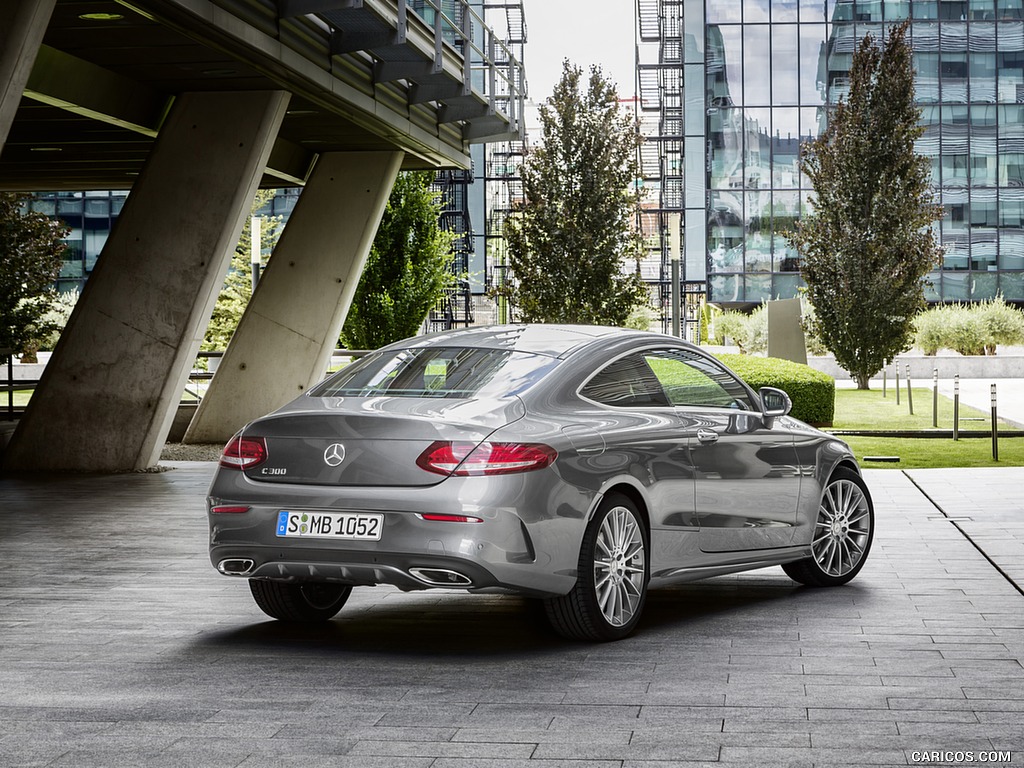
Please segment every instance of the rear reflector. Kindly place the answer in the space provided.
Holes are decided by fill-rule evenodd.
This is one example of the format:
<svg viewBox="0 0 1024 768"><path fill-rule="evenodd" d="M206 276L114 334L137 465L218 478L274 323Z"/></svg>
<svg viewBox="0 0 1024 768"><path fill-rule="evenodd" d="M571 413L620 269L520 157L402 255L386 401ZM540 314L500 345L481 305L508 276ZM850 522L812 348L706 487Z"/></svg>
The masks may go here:
<svg viewBox="0 0 1024 768"><path fill-rule="evenodd" d="M544 444L520 443L483 442L478 445L465 441L434 441L418 458L416 462L422 469L442 475L467 476L510 474L531 471L548 467L555 459L558 453L552 448Z"/></svg>
<svg viewBox="0 0 1024 768"><path fill-rule="evenodd" d="M249 506L218 505L210 508L211 513L220 514L236 514L245 513L251 510Z"/></svg>
<svg viewBox="0 0 1024 768"><path fill-rule="evenodd" d="M268 455L265 439L261 437L241 437L235 436L226 446L220 459L220 466L233 469L246 470L261 464L267 459Z"/></svg>
<svg viewBox="0 0 1024 768"><path fill-rule="evenodd" d="M435 522L470 523L481 523L484 521L481 518L462 515L423 513L418 515L424 520Z"/></svg>

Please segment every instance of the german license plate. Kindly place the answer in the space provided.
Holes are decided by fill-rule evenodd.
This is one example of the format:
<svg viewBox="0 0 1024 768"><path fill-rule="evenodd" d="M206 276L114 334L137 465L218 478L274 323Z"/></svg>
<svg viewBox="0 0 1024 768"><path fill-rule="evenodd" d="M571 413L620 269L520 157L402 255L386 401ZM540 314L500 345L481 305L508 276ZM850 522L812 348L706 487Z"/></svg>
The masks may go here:
<svg viewBox="0 0 1024 768"><path fill-rule="evenodd" d="M276 535L280 537L305 537L328 538L351 540L380 540L383 526L383 515L371 513L289 511L281 510L278 516Z"/></svg>

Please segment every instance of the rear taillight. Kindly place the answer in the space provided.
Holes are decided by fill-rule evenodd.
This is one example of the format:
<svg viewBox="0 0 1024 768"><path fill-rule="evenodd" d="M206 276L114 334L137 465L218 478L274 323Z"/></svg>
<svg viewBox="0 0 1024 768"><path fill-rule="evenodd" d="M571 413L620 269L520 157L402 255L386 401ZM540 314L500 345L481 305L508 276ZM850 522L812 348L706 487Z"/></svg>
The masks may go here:
<svg viewBox="0 0 1024 768"><path fill-rule="evenodd" d="M236 436L226 445L219 462L220 466L232 469L246 470L259 465L267 459L268 453L265 439L261 437L240 437Z"/></svg>
<svg viewBox="0 0 1024 768"><path fill-rule="evenodd" d="M418 458L416 462L422 469L442 475L468 476L509 474L537 470L549 466L556 458L557 452L547 445L531 443L516 443L484 442L479 444L463 441L434 441Z"/></svg>
<svg viewBox="0 0 1024 768"><path fill-rule="evenodd" d="M419 513L417 516L426 521L435 522L468 523L482 523L483 519L478 517L452 514L430 513Z"/></svg>

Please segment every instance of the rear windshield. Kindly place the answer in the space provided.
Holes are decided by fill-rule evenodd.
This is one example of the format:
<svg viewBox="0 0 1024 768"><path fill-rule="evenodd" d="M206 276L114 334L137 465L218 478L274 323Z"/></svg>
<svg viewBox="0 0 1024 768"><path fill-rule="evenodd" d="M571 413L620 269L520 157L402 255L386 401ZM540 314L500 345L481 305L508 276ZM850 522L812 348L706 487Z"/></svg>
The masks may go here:
<svg viewBox="0 0 1024 768"><path fill-rule="evenodd" d="M309 393L315 397L377 397L453 398L510 397L519 394L540 380L559 361L548 356L504 350L457 347L430 347L375 353L349 365L326 380Z"/></svg>

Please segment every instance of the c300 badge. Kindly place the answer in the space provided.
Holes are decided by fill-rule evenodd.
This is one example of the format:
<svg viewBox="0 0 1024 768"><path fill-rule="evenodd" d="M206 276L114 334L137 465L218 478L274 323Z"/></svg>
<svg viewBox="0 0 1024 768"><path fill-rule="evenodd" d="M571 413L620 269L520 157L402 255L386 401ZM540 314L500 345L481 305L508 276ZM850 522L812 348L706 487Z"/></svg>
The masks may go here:
<svg viewBox="0 0 1024 768"><path fill-rule="evenodd" d="M344 446L339 443L334 443L327 447L323 455L324 460L327 465L331 467L337 467L344 461L346 452Z"/></svg>

